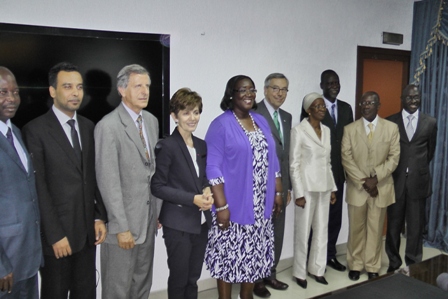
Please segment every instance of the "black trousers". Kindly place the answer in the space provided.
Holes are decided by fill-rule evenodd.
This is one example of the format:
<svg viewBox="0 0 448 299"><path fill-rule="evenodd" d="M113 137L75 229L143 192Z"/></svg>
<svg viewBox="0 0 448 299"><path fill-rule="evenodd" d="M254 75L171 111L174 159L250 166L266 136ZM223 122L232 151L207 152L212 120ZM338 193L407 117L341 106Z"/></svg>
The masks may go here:
<svg viewBox="0 0 448 299"><path fill-rule="evenodd" d="M426 206L426 199L410 199L407 189L400 198L396 198L396 202L387 208L387 223L386 246L385 245L386 252L389 258L389 266L396 268L399 268L402 264L402 260L399 253L402 229L405 222L406 222L406 238L405 261L406 265L417 263L422 261L423 241L423 232L425 224Z"/></svg>
<svg viewBox="0 0 448 299"><path fill-rule="evenodd" d="M329 216L328 231L327 256L327 260L335 258L337 253L336 249L336 245L341 227L342 223L343 196L344 190L344 183L337 183L336 185L338 190L336 193L337 202L333 205L330 204Z"/></svg>
<svg viewBox="0 0 448 299"><path fill-rule="evenodd" d="M168 266L170 271L168 281L168 299L196 299L198 295L198 289L197 282L201 275L207 241L208 241L208 227L205 222L201 227L201 234L193 234L181 231L164 226L163 229L163 237L167 249L168 261Z"/></svg>
<svg viewBox="0 0 448 299"><path fill-rule="evenodd" d="M96 269L95 265L96 247L92 246L86 244L82 250L66 257L58 259L53 255L44 255L44 267L40 268L41 280L41 299L67 299L70 290L70 299L92 299L96 298Z"/></svg>

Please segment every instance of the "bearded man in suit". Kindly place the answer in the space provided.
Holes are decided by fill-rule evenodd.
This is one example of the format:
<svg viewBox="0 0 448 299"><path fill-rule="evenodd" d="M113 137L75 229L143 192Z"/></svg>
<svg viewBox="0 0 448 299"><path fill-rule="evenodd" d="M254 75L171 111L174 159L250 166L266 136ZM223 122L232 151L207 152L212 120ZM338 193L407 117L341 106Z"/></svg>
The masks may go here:
<svg viewBox="0 0 448 299"><path fill-rule="evenodd" d="M367 270L369 279L377 278L381 266L382 232L387 207L395 202L395 195L392 174L398 164L400 154L399 133L397 125L378 116L378 111L380 107L380 98L376 92L370 91L363 94L360 103L362 118L345 127L342 142L342 164L347 174L347 184L346 201L348 205L349 227L349 233L347 245L347 264L350 270L348 275L351 280L358 280L363 269Z"/></svg>
<svg viewBox="0 0 448 299"><path fill-rule="evenodd" d="M93 133L94 123L76 113L83 100L83 79L77 67L70 63L63 62L54 66L49 72L49 92L54 104L47 113L29 122L23 129L24 139L33 158L33 163L36 170L36 183L42 220L42 240L45 264L40 271L42 279L41 286L41 298L66 298L70 291L70 298L96 298L96 245L102 243L106 236L106 214L96 182L94 144Z"/></svg>
<svg viewBox="0 0 448 299"><path fill-rule="evenodd" d="M270 297L270 293L266 285L278 290L286 290L289 285L276 279L276 268L280 259L283 243L285 223L285 215L286 207L289 203L291 199L291 184L289 176L289 158L290 136L292 118L291 114L280 108L285 101L287 96L289 81L284 74L274 73L267 76L264 83L264 91L265 99L257 104L256 112L264 116L268 122L274 139L276 144L276 151L279 161L281 172L282 190L284 190L282 197L283 204L282 209L279 215L273 218L274 230L274 245L275 251L274 264L271 270L271 276L265 278L256 282L254 288L254 294L260 297L265 298Z"/></svg>
<svg viewBox="0 0 448 299"><path fill-rule="evenodd" d="M151 194L150 183L155 170L155 159L154 148L158 139L158 121L154 116L144 109L148 104L150 92L150 79L148 71L140 65L126 65L117 75L117 88L122 100L116 109L104 117L97 125L95 129L97 181L108 213L108 227L109 233L101 249L102 298L106 299L137 298L148 298L152 283L152 276L153 260L158 211L161 205L159 200Z"/></svg>
<svg viewBox="0 0 448 299"><path fill-rule="evenodd" d="M401 152L398 167L393 173L395 189L396 203L388 207L387 214L388 222L386 240L386 252L389 258L389 267L387 272L392 272L398 269L402 263L399 251L400 245L400 235L404 223L406 223L406 242L405 259L406 265L422 262L423 238L423 233L425 222L426 199L432 194L431 176L429 170L429 164L434 155L437 135L437 123L436 119L419 111L421 96L417 86L410 84L403 90L401 98L403 111L386 118L398 125L400 134L400 142Z"/></svg>

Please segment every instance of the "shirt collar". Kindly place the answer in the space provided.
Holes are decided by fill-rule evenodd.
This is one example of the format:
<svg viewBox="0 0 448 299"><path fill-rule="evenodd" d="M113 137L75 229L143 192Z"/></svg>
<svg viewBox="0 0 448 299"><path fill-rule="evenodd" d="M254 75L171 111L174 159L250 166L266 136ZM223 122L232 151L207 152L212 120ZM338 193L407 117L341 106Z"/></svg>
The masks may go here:
<svg viewBox="0 0 448 299"><path fill-rule="evenodd" d="M374 128L376 128L378 121L378 115L376 115L375 119L371 122L370 122L363 117L362 116L363 122L365 127L368 127L368 124L371 123L373 124Z"/></svg>
<svg viewBox="0 0 448 299"><path fill-rule="evenodd" d="M63 125L67 123L70 119L74 119L76 124L77 123L78 123L77 117L77 113L75 110L74 116L71 118L64 113L56 107L53 104L52 109L54 113L61 125Z"/></svg>
<svg viewBox="0 0 448 299"><path fill-rule="evenodd" d="M337 98L334 103L332 102L327 99L324 97L325 104L327 108L327 109L333 105L334 104L335 104L335 107L337 107L337 100L338 102Z"/></svg>
<svg viewBox="0 0 448 299"><path fill-rule="evenodd" d="M8 119L5 124L3 121L0 121L0 131L5 137L6 135L9 127L12 131L12 125L10 119Z"/></svg>
<svg viewBox="0 0 448 299"><path fill-rule="evenodd" d="M130 109L123 101L122 104L131 117L134 122L136 122L138 117L142 115L142 113L141 110L139 114L135 113L132 109Z"/></svg>
<svg viewBox="0 0 448 299"><path fill-rule="evenodd" d="M404 109L402 109L402 115L403 119L406 119L407 120L409 115L411 114L409 113ZM419 115L419 110L416 110L412 115L416 118L414 119L418 119Z"/></svg>
<svg viewBox="0 0 448 299"><path fill-rule="evenodd" d="M270 115L273 116L273 114L276 110L279 114L279 109L275 110L269 102L265 99L262 101L264 101L267 109Z"/></svg>

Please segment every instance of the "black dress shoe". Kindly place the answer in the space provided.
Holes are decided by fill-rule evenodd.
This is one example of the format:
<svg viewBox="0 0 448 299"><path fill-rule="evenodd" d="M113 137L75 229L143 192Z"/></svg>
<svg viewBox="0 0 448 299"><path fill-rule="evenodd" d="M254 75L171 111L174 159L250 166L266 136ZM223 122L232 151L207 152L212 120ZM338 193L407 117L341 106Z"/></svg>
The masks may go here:
<svg viewBox="0 0 448 299"><path fill-rule="evenodd" d="M315 277L316 282L326 285L328 285L328 283L325 278L324 276L319 276L311 275Z"/></svg>
<svg viewBox="0 0 448 299"><path fill-rule="evenodd" d="M305 279L301 279L294 277L296 281L297 284L304 289L308 288L307 287L307 280Z"/></svg>
<svg viewBox="0 0 448 299"><path fill-rule="evenodd" d="M272 295L271 294L267 288L265 286L263 282L259 282L261 283L255 283L254 287L253 292L256 296L263 298L268 298Z"/></svg>
<svg viewBox="0 0 448 299"><path fill-rule="evenodd" d="M387 270L387 274L388 273L394 272L399 269L399 267L397 267L389 266Z"/></svg>
<svg viewBox="0 0 448 299"><path fill-rule="evenodd" d="M369 281L371 279L377 278L379 275L378 273L372 272L368 272L368 277Z"/></svg>
<svg viewBox="0 0 448 299"><path fill-rule="evenodd" d="M350 279L354 281L355 281L359 280L360 276L360 271L355 271L351 270L348 275L349 279Z"/></svg>
<svg viewBox="0 0 448 299"><path fill-rule="evenodd" d="M339 262L336 258L334 258L327 261L327 265L338 271L340 271L342 272L346 270L346 267Z"/></svg>
<svg viewBox="0 0 448 299"><path fill-rule="evenodd" d="M264 284L271 287L276 290L285 290L289 287L288 284L282 282L276 279L264 279Z"/></svg>

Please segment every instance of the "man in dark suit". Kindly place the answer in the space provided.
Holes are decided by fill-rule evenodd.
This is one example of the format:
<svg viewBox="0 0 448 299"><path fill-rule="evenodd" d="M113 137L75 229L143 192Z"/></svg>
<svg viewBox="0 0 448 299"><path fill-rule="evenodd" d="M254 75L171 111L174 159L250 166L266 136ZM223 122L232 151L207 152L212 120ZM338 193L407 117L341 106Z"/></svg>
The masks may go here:
<svg viewBox="0 0 448 299"><path fill-rule="evenodd" d="M14 116L20 104L19 90L14 76L7 68L0 66L0 182L0 298L38 299L37 272L43 261L41 244L40 240L39 213L34 172L31 159L23 143L19 129L11 123L10 119Z"/></svg>
<svg viewBox="0 0 448 299"><path fill-rule="evenodd" d="M274 229L274 241L275 255L274 264L271 270L271 276L256 282L254 288L254 294L265 299L271 295L266 286L267 285L277 290L286 290L288 285L276 279L276 268L280 259L283 243L285 223L285 215L286 207L289 203L291 198L290 196L291 184L289 176L289 158L290 136L292 118L291 114L279 108L286 99L289 83L288 79L282 74L278 73L274 73L267 76L264 83L264 91L265 99L257 104L257 108L256 112L264 116L269 123L276 145L276 151L279 161L281 169L282 190L284 190L282 196L283 204L281 212L278 216L273 219Z"/></svg>
<svg viewBox="0 0 448 299"><path fill-rule="evenodd" d="M334 205L330 205L328 229L327 260L327 265L338 271L345 271L346 267L339 262L336 257L336 245L341 227L342 221L343 196L344 192L345 174L342 164L341 151L341 142L345 126L353 122L353 112L351 106L347 103L337 98L341 88L338 74L334 71L329 69L322 72L320 85L326 106L326 113L322 123L331 129L331 159L332 171L337 188L336 197L337 199ZM302 110L301 120L305 117L307 113Z"/></svg>
<svg viewBox="0 0 448 299"><path fill-rule="evenodd" d="M76 113L83 99L83 80L76 66L65 62L56 65L49 71L49 91L54 103L51 109L45 114L29 122L23 129L24 139L33 156L42 222L42 241L44 253L45 265L40 271L42 279L41 298L66 298L70 290L70 298L96 298L96 289L95 246L103 242L106 236L106 216L104 207L96 184L94 142L93 135L94 123Z"/></svg>
<svg viewBox="0 0 448 299"><path fill-rule="evenodd" d="M436 119L419 111L421 98L417 85L408 85L403 91L401 98L403 110L387 118L399 126L401 153L399 163L393 174L396 199L396 203L388 207L387 214L388 219L386 241L386 252L389 258L389 267L387 272L392 272L398 269L402 263L399 251L400 245L400 236L404 223L406 223L406 242L405 259L406 265L417 263L422 260L423 233L425 222L425 212L426 200L432 193L431 177L429 171L429 164L434 155L436 143L437 129Z"/></svg>

